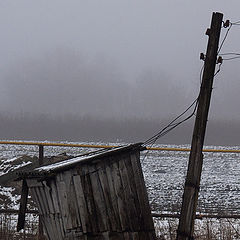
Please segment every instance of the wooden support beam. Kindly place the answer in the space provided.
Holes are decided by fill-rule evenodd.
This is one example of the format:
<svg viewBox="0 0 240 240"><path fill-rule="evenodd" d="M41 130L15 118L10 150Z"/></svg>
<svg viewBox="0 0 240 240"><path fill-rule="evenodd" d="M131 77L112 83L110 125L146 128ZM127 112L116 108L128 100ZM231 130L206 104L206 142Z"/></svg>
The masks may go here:
<svg viewBox="0 0 240 240"><path fill-rule="evenodd" d="M43 165L44 151L44 146L43 145L39 145L39 166L42 166Z"/></svg>
<svg viewBox="0 0 240 240"><path fill-rule="evenodd" d="M42 240L45 239L44 234L42 221L42 217L43 216L39 215L39 229L38 240ZM44 162L44 147L43 145L39 145L39 166L42 166Z"/></svg>
<svg viewBox="0 0 240 240"><path fill-rule="evenodd" d="M25 179L23 179L22 184L22 190L21 195L20 206L18 216L17 231L19 231L24 228L25 222L25 215L27 207L28 190L28 187Z"/></svg>
<svg viewBox="0 0 240 240"><path fill-rule="evenodd" d="M201 87L198 102L198 106L195 123L192 140L191 150L189 159L187 175L186 178L181 211L178 229L177 232L177 240L188 240L193 239L194 227L194 222L196 215L196 210L197 206L201 175L202 169L203 157L202 153L206 129L211 96L212 89L216 63L217 59L218 47L221 29L222 24L223 14L219 13L213 13L212 17L211 28L207 30L207 34L209 38L203 74Z"/></svg>

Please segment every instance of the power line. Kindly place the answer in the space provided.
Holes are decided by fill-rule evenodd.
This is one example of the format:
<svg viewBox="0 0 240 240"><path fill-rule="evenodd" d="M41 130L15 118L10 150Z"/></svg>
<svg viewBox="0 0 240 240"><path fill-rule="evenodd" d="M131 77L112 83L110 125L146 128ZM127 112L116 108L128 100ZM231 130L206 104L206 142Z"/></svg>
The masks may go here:
<svg viewBox="0 0 240 240"><path fill-rule="evenodd" d="M198 103L199 95L198 96L191 104L191 105L174 119L166 126L163 129L153 136L145 141L143 144L146 146L147 145L153 146L154 143L160 138L164 136L177 127L188 120L192 117L193 117L196 111ZM187 117L181 121L176 123L175 122L179 119L193 107L195 105L193 112ZM200 85L202 80L202 75L204 68L204 63L200 71ZM220 70L220 69L214 74L216 75ZM148 152L147 152L143 159L145 159L146 156Z"/></svg>
<svg viewBox="0 0 240 240"><path fill-rule="evenodd" d="M195 113L197 106L199 97L197 97L191 104L190 106L174 119L165 127L163 129L153 136L145 141L143 144L146 145L154 144L160 137L162 137L178 126L192 117ZM184 119L176 123L177 120L179 119L191 109L195 104L195 106L193 112L188 116Z"/></svg>
<svg viewBox="0 0 240 240"><path fill-rule="evenodd" d="M240 58L240 56L235 56L237 57L224 58L222 59L225 61L231 60L238 59Z"/></svg>
<svg viewBox="0 0 240 240"><path fill-rule="evenodd" d="M230 30L231 30L232 24L233 23L228 23L230 24L228 30L227 30L223 39L221 43L217 53L219 53L221 50L224 44L224 43L226 40Z"/></svg>
<svg viewBox="0 0 240 240"><path fill-rule="evenodd" d="M230 30L231 30L232 26L235 26L240 25L240 21L232 22L230 22L227 20L223 25L224 28L228 27L228 30L227 30L223 39L221 43L219 48L218 53L219 54L226 40ZM224 58L221 60L232 60L240 58L240 53L239 53L229 52L231 53L226 53L220 54L223 56L234 55L235 57ZM228 21L228 24L225 24L227 23Z"/></svg>
<svg viewBox="0 0 240 240"><path fill-rule="evenodd" d="M233 55L240 56L240 53L235 53L231 52L233 53L222 53L221 56Z"/></svg>
<svg viewBox="0 0 240 240"><path fill-rule="evenodd" d="M240 25L240 21L237 21L235 22L230 23L233 25Z"/></svg>
<svg viewBox="0 0 240 240"><path fill-rule="evenodd" d="M194 100L190 106L174 119L166 126L156 134L151 137L144 142L143 145L151 145L151 146L161 137L162 137L171 131L178 126L191 118L195 113L198 105L199 95L198 96L195 100ZM223 27L225 28L229 27L228 28L218 49L217 53L219 54L227 38L232 26L235 25L239 24L240 26L240 21L239 21L232 23L228 20L227 19L226 23L223 23ZM221 57L221 61L218 61L219 65L217 70L214 75L214 77L221 71L222 61L223 60L230 60L238 58L240 58L240 54L236 53L225 53L221 55L223 55L227 56L228 55L234 55L234 57L227 58L223 59ZM190 110L194 105L194 108L191 114L182 120L178 122L175 122L178 120ZM202 80L202 75L204 68L204 64L201 68L200 73L200 84ZM147 154L146 154L144 158L145 158Z"/></svg>
<svg viewBox="0 0 240 240"><path fill-rule="evenodd" d="M226 56L226 58L222 58L222 60L228 61L229 60L239 59L240 57L240 53L236 53L233 52L229 53L224 53L220 55L222 56Z"/></svg>
<svg viewBox="0 0 240 240"><path fill-rule="evenodd" d="M218 70L215 72L214 77L221 71L222 62L221 62L218 67Z"/></svg>
<svg viewBox="0 0 240 240"><path fill-rule="evenodd" d="M143 143L143 146L150 145L150 149L152 147L157 140L165 135L184 122L191 118L195 113L197 108L199 96L198 96L188 108L174 119L165 127L160 131L152 137L147 140ZM181 121L177 123L173 123L176 121L184 115L187 111L191 109L194 104L195 104L195 106L193 112L187 117ZM150 150L147 150L147 151L141 161L141 163L144 162L144 161L148 154Z"/></svg>
<svg viewBox="0 0 240 240"><path fill-rule="evenodd" d="M200 86L202 82L202 76L204 67L204 63L202 67L201 66L200 75Z"/></svg>

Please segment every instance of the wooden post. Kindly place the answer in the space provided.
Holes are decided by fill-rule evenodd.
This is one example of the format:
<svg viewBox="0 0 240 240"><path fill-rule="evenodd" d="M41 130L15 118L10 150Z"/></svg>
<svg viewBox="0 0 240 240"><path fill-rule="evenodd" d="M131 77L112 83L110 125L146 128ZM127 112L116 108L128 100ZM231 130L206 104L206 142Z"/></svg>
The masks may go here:
<svg viewBox="0 0 240 240"><path fill-rule="evenodd" d="M24 229L25 223L25 215L27 207L28 190L28 187L25 179L23 179L22 184L22 190L21 195L20 206L18 216L17 231L21 231L19 230Z"/></svg>
<svg viewBox="0 0 240 240"><path fill-rule="evenodd" d="M39 214L39 231L38 238L39 240L43 240L45 239L44 234L42 220L41 216ZM44 149L43 145L39 145L39 166L42 166L43 164L44 153Z"/></svg>
<svg viewBox="0 0 240 240"><path fill-rule="evenodd" d="M43 145L39 145L39 166L42 166L43 165L44 151Z"/></svg>
<svg viewBox="0 0 240 240"><path fill-rule="evenodd" d="M194 227L194 221L196 214L197 203L202 169L203 157L202 150L203 146L210 103L213 82L217 57L218 47L221 29L223 14L219 13L213 13L212 17L211 28L207 30L207 34L209 37L206 56L205 61L201 87L198 102L198 106L194 129L193 133L191 149L188 166L187 176L186 176L184 192L180 218L177 233L177 240L188 240L193 239Z"/></svg>

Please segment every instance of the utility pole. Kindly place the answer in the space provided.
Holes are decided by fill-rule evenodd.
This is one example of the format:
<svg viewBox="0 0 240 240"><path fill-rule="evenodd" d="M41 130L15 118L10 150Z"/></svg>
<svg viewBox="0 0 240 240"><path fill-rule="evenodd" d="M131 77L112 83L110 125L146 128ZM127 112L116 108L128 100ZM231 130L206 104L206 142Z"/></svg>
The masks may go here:
<svg viewBox="0 0 240 240"><path fill-rule="evenodd" d="M186 177L181 212L177 234L177 240L188 240L193 239L194 227L194 220L195 220L198 197L202 169L203 157L202 151L203 147L206 128L210 103L211 95L216 64L217 60L218 48L219 41L222 23L223 15L222 13L213 13L212 16L211 26L206 33L209 37L203 73L202 80L198 102L198 106L192 139L191 152L190 152L187 175Z"/></svg>

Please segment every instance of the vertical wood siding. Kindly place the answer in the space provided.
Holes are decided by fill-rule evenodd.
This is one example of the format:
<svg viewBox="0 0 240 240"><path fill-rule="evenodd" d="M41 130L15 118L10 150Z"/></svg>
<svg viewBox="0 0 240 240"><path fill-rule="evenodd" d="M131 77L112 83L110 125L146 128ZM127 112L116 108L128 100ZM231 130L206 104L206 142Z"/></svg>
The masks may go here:
<svg viewBox="0 0 240 240"><path fill-rule="evenodd" d="M55 177L39 181L36 179L28 179L27 181L32 197L37 203L46 233L49 240L73 240L77 239L82 240L124 240L151 240L156 238L146 189L140 163L139 151L115 155L92 161L88 163L80 164L72 169L60 172Z"/></svg>

